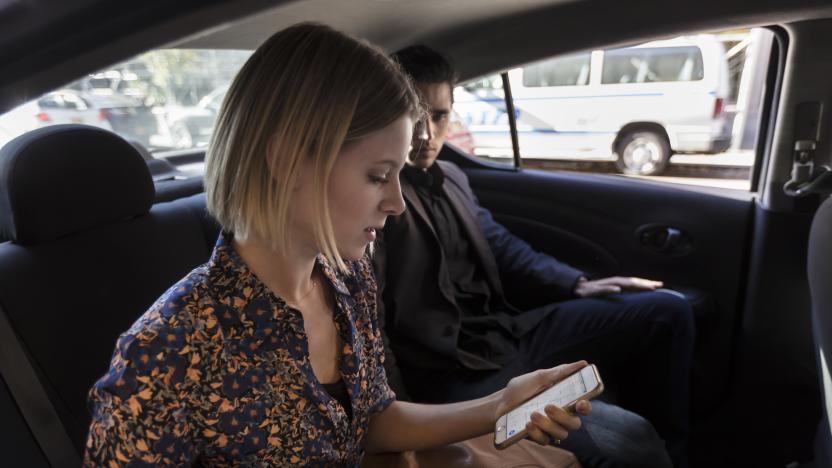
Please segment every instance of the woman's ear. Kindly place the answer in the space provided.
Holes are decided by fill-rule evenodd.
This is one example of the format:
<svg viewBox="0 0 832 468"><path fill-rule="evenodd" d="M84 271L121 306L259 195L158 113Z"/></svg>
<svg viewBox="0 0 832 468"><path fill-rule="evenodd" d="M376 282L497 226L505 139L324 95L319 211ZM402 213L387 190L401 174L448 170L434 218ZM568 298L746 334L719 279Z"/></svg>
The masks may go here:
<svg viewBox="0 0 832 468"><path fill-rule="evenodd" d="M273 143L273 140L270 140L267 145L265 155L267 167L273 179L277 180L279 172L287 169L280 166L278 159L278 153ZM292 190L297 190L303 183L303 179L308 172L307 165L305 158L301 158L296 169L296 174L292 182Z"/></svg>
<svg viewBox="0 0 832 468"><path fill-rule="evenodd" d="M274 150L273 144L273 140L269 139L266 146L265 156L267 168L271 174L272 178L276 178L277 172L277 163L276 154Z"/></svg>
<svg viewBox="0 0 832 468"><path fill-rule="evenodd" d="M310 173L309 166L305 159L301 159L298 163L296 171L295 176L292 181L292 190L295 191L299 190L306 181L305 180Z"/></svg>

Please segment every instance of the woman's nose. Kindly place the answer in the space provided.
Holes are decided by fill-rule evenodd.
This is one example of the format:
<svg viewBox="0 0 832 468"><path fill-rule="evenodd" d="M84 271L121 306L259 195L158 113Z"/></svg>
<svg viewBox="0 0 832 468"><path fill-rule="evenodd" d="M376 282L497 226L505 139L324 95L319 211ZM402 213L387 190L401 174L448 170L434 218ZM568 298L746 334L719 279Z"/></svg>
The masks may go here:
<svg viewBox="0 0 832 468"><path fill-rule="evenodd" d="M391 189L388 195L384 200L381 208L384 213L391 216L397 216L403 213L406 207L406 205L401 192L401 187L397 176L395 183L390 183Z"/></svg>
<svg viewBox="0 0 832 468"><path fill-rule="evenodd" d="M432 136L433 132L432 126L427 120L421 120L417 122L414 134L417 140L426 142L430 140Z"/></svg>

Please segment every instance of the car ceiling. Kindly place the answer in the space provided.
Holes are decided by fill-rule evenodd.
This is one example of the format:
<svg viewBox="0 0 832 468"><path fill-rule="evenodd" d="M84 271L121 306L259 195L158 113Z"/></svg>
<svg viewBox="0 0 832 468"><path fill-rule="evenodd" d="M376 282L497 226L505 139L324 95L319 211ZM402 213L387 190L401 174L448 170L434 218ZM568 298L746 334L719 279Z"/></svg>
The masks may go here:
<svg viewBox="0 0 832 468"><path fill-rule="evenodd" d="M447 0L351 0L347 2L328 0L307 0L288 3L251 16L235 23L222 25L211 31L184 40L173 46L188 48L222 48L235 47L245 49L254 49L275 31L301 21L316 21L353 33L389 50L396 49L461 25L478 23L503 16L520 12L563 5L584 0L479 0L473 1Z"/></svg>
<svg viewBox="0 0 832 468"><path fill-rule="evenodd" d="M177 42L171 46L186 48L231 48L254 49L275 31L300 21L318 21L367 39L389 51L416 43L424 43L445 51L454 58L463 78L470 78L559 53L605 46L630 44L690 32L789 22L802 19L832 16L832 5L828 0L788 2L767 0L749 1L705 1L539 0L349 0L349 8L338 8L344 2L337 0L308 0L288 3Z"/></svg>
<svg viewBox="0 0 832 468"><path fill-rule="evenodd" d="M679 1L639 0L304 0L293 1L263 0L201 0L114 2L107 0L6 0L0 4L0 112L91 72L155 47L253 49L276 30L300 21L319 21L371 41L390 51L411 43L424 43L445 51L454 58L463 78L474 77L558 53L637 42L689 32L783 23L832 16L832 4L827 0L715 0Z"/></svg>

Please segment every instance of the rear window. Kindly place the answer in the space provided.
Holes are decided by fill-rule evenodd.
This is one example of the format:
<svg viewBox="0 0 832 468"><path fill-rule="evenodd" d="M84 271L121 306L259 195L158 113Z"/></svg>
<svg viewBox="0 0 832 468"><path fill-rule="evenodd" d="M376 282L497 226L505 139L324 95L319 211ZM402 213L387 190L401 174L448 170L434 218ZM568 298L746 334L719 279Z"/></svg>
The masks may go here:
<svg viewBox="0 0 832 468"><path fill-rule="evenodd" d="M683 47L633 48L616 49L605 51L602 78L602 84L644 83L661 82L696 81L703 79L704 70L701 50L695 46L684 46Z"/></svg>
<svg viewBox="0 0 832 468"><path fill-rule="evenodd" d="M132 143L140 145L152 152L206 148L209 142L219 109L231 81L250 55L250 51L225 50L161 49L145 53L131 59L84 76L62 89L48 93L0 115L0 147L18 135L45 126L61 124L80 124L98 127L115 132Z"/></svg>

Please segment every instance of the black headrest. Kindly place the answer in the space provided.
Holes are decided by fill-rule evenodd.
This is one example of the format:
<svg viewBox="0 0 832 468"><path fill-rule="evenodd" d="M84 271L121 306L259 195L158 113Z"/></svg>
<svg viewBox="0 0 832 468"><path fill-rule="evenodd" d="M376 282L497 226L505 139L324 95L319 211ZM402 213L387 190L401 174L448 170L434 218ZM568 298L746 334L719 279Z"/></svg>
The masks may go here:
<svg viewBox="0 0 832 468"><path fill-rule="evenodd" d="M152 205L155 193L152 179L146 164L134 147L116 134L99 128L81 125L56 125L35 130L15 138L0 149L0 231L4 237L21 244L37 243L112 222L146 213Z"/></svg>
<svg viewBox="0 0 832 468"><path fill-rule="evenodd" d="M807 260L807 270L813 311L817 345L823 349L827 365L832 365L832 311L832 290L829 286L829 282L832 275L832 223L832 198L827 198L821 205L815 214L810 230ZM832 408L827 408L828 412Z"/></svg>

